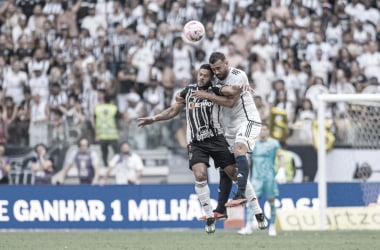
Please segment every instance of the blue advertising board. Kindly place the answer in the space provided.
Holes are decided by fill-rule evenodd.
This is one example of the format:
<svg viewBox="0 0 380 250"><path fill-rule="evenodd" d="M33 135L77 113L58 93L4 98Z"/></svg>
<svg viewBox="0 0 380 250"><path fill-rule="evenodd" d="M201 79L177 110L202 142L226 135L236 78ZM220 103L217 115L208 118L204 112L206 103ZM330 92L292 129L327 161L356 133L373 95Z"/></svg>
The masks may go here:
<svg viewBox="0 0 380 250"><path fill-rule="evenodd" d="M198 217L202 214L202 209L194 192L194 186L189 184L179 185L152 185L130 186L117 185L99 186L80 186L76 185L58 186L0 186L0 229L146 229L169 228L200 228L204 226L204 222L198 221ZM279 207L292 207L296 208L304 206L312 207L318 205L317 192L317 183L305 183L303 184L288 184L280 185L280 196L275 204ZM367 205L363 199L363 188L359 183L343 184L329 184L329 206L363 206ZM217 195L217 185L213 184L210 187L214 205L216 205ZM217 223L217 227L223 227L223 223Z"/></svg>

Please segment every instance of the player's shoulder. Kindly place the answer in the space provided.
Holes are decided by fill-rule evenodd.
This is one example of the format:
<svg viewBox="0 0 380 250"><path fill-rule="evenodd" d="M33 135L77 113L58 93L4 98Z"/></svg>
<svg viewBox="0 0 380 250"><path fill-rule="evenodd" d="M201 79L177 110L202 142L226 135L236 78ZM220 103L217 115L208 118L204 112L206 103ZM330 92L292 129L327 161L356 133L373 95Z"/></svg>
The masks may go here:
<svg viewBox="0 0 380 250"><path fill-rule="evenodd" d="M239 79L241 81L247 82L248 81L247 74L242 70L237 68L231 67L230 70L229 76L227 76L231 79L229 80L234 79L234 80Z"/></svg>
<svg viewBox="0 0 380 250"><path fill-rule="evenodd" d="M245 74L245 72L240 69L233 67L231 67L230 70L230 74L234 75Z"/></svg>

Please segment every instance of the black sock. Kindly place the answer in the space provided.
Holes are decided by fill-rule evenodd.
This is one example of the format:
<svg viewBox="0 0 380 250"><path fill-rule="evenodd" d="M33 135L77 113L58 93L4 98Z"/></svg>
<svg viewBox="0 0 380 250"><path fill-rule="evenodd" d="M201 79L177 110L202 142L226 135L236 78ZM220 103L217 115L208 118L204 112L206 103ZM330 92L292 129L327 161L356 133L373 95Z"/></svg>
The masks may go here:
<svg viewBox="0 0 380 250"><path fill-rule="evenodd" d="M232 185L232 181L229 177L224 171L220 171L219 174L220 174L220 178L218 190L218 204L216 210L215 208L216 211L221 213L225 213L225 205L227 202L231 191Z"/></svg>
<svg viewBox="0 0 380 250"><path fill-rule="evenodd" d="M245 193L249 172L249 171L248 161L245 155L241 155L241 156L236 157L236 161L238 168L237 180L238 186L238 191Z"/></svg>

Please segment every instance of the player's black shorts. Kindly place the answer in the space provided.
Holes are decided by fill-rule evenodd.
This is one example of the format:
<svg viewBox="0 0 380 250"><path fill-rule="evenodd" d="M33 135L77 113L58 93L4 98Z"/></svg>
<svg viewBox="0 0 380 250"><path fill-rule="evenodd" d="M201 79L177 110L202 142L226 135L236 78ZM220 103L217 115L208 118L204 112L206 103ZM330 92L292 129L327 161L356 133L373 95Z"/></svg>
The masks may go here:
<svg viewBox="0 0 380 250"><path fill-rule="evenodd" d="M217 136L205 139L206 140L193 142L188 145L189 166L190 170L194 164L201 163L205 163L209 168L209 156L214 160L214 164L216 168L220 167L222 170L226 167L235 163L234 155L230 152L228 143L223 135L217 135Z"/></svg>

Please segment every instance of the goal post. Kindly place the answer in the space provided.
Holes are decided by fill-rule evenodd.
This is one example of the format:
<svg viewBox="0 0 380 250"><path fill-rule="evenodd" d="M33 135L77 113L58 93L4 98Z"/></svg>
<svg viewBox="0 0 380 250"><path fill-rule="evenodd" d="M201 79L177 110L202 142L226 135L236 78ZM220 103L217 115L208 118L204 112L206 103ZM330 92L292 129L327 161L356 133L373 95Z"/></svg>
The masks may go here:
<svg viewBox="0 0 380 250"><path fill-rule="evenodd" d="M326 160L326 143L325 145L326 135L325 123L326 121L326 107L327 103L338 102L379 102L380 105L380 94L323 94L318 96L318 110L317 114L318 130L318 147L317 151L318 169L318 196L320 204L320 230L326 230L327 228L327 184L326 171L327 167Z"/></svg>

